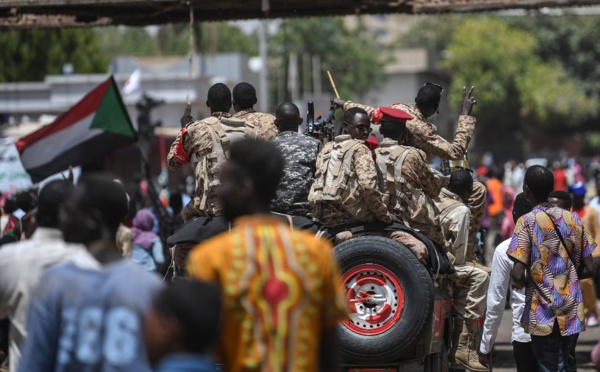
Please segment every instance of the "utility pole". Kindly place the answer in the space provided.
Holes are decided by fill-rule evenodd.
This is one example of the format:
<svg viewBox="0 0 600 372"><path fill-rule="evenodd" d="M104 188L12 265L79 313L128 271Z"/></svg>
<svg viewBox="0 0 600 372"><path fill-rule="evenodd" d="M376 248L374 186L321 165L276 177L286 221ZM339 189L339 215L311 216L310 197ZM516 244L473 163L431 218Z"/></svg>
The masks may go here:
<svg viewBox="0 0 600 372"><path fill-rule="evenodd" d="M259 27L259 54L262 64L261 69L259 75L259 94L258 101L259 111L264 112L268 112L268 93L269 89L268 82L268 56L267 33L267 29L268 25L266 20L261 20Z"/></svg>

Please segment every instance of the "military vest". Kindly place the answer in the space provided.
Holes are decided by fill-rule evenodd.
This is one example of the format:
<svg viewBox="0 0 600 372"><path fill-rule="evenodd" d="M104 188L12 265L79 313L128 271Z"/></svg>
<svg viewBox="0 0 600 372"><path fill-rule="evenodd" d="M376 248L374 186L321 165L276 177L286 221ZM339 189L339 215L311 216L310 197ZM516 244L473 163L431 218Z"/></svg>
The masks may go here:
<svg viewBox="0 0 600 372"><path fill-rule="evenodd" d="M336 137L330 152L324 149L320 164L318 164L314 182L309 193L309 200L311 204L313 218L322 219L322 203L328 203L346 211L360 221L369 222L375 221L375 216L369 209L363 197L362 190L359 186L357 176L352 166L353 156L359 146L364 145L364 141L353 139L348 135L342 135Z"/></svg>
<svg viewBox="0 0 600 372"><path fill-rule="evenodd" d="M257 137L255 126L240 119L221 117L220 119L212 116L203 120L209 129L211 134L212 146L212 152L204 156L198 157L197 154L193 154L191 159L196 170L196 174L200 178L195 181L202 185L203 193L198 206L199 210L203 211L207 210L208 196L215 192L216 187L220 185L220 167L229 157L229 150L232 143L246 137L253 138Z"/></svg>
<svg viewBox="0 0 600 372"><path fill-rule="evenodd" d="M401 217L408 226L411 222L415 222L428 225L439 225L437 215L439 213L432 199L419 187L410 183L403 177L402 170L403 165L406 158L412 148L398 145L397 141L383 140L380 145L377 151L377 164L379 171L380 180L379 184L383 188L382 192L389 198L389 209L397 216Z"/></svg>

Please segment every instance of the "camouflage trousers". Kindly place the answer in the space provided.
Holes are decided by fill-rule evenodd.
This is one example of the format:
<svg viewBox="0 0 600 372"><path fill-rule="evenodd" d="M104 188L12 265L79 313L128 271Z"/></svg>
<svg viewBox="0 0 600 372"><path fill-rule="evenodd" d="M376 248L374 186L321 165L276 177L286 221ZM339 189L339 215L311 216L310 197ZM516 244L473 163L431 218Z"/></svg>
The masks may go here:
<svg viewBox="0 0 600 372"><path fill-rule="evenodd" d="M335 241L336 245L355 237L364 236L380 236L389 238L399 242L409 248L420 262L426 265L429 257L429 253L424 243L417 239L412 235L404 231L382 232L372 232L356 234L349 231L344 231L336 234Z"/></svg>
<svg viewBox="0 0 600 372"><path fill-rule="evenodd" d="M481 182L473 182L473 190L467 202L470 211L469 232L469 240L467 248L466 257L467 261L471 261L476 260L474 252L474 240L480 228L482 223L487 200L487 189Z"/></svg>

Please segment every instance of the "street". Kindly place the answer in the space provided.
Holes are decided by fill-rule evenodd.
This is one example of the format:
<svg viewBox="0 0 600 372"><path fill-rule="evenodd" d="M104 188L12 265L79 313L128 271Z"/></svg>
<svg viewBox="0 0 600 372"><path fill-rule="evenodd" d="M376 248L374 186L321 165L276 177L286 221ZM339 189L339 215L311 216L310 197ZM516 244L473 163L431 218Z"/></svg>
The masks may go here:
<svg viewBox="0 0 600 372"><path fill-rule="evenodd" d="M513 356L512 347L510 343L511 339L511 323L512 315L510 310L505 310L500 329L496 342L492 358L493 372L514 372L516 368ZM590 361L590 354L593 348L600 339L600 327L593 328L588 328L586 332L582 333L579 338L577 346L577 353L578 371L596 371Z"/></svg>

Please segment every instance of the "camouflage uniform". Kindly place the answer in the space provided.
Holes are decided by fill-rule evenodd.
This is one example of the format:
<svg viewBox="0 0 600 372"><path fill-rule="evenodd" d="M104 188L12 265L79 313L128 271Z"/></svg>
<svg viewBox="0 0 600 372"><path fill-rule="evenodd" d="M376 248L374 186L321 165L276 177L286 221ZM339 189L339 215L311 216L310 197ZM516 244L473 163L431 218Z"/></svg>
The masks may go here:
<svg viewBox="0 0 600 372"><path fill-rule="evenodd" d="M213 149L212 134L206 122L200 120L189 124L186 128L187 131L183 139L183 150L189 155L194 154L200 158L212 153ZM203 183L198 181L203 177L200 165L195 165L194 168L196 182L195 195L182 213L183 219L186 221L195 216L218 216L222 214L223 207L222 200L212 193L207 196L207 210L200 210L199 207L202 197L207 190L203 190ZM171 146L169 153L167 157L168 165L171 170L176 170L182 165L186 164L178 158L176 148L181 138L182 132L180 132ZM223 117L230 117L229 113L216 112L211 115L219 119Z"/></svg>
<svg viewBox="0 0 600 372"><path fill-rule="evenodd" d="M360 222L371 222L380 221L388 223L392 222L392 215L388 212L386 204L383 199L383 195L379 189L377 172L371 151L363 144L359 144L353 154L351 165L356 182L359 186L360 194L355 196L362 198L368 209L368 217L364 219L358 219L355 215L350 213L344 208L344 204L325 200L315 200L314 193L317 182L313 183L309 197L309 201L313 210L319 206L321 210L321 215L317 216L325 226L329 227ZM317 157L317 178L327 170L330 162L325 160L330 159L330 155L335 145L345 141L352 140L348 134L336 137L335 141L327 143Z"/></svg>
<svg viewBox="0 0 600 372"><path fill-rule="evenodd" d="M291 131L280 132L272 142L281 152L285 161L284 176L278 188L276 198L272 204L272 211L284 214L300 216L307 216L310 211L310 206L308 200L308 196L316 171L316 159L323 146L321 142L311 137Z"/></svg>
<svg viewBox="0 0 600 372"><path fill-rule="evenodd" d="M425 152L414 147L402 146L396 141L389 138L384 138L380 145L375 151L378 167L382 178L380 183L390 198L388 209L408 226L423 233L430 239L446 250L448 249L448 244L442 233L437 216L439 212L433 200L437 198L442 188L442 181L429 169ZM418 193L424 195L417 199L427 204L420 205L406 205L406 198L399 197L398 191L405 193L409 190L403 187L402 183L407 183ZM406 156L402 162L396 160L393 164L395 168L392 173L388 167L392 165L383 161L393 151L402 152L407 151ZM421 221L416 220L411 216L418 208L422 209Z"/></svg>
<svg viewBox="0 0 600 372"><path fill-rule="evenodd" d="M402 110L413 116L413 119L406 122L407 127L413 136L416 147L422 150L427 154L428 160L435 155L443 159L456 160L463 160L468 146L474 132L476 120L473 116L467 115L460 115L457 129L453 141L449 142L437 134L437 127L433 124L426 121L426 119L415 105L409 105L397 103L390 106L394 108ZM482 222L486 201L486 187L479 182L475 182L473 186L473 191L467 203L471 213L469 237L468 257L474 258L473 249L474 249L473 242ZM372 116L376 108L348 101L343 107L344 111L354 107L359 107L364 109Z"/></svg>
<svg viewBox="0 0 600 372"><path fill-rule="evenodd" d="M416 147L424 151L428 155L428 160L435 155L443 159L458 160L463 160L468 146L474 132L476 119L469 115L460 115L458 126L455 136L452 143L448 142L442 137L437 134L437 128L434 124L427 122L422 114L415 105L409 105L398 103L390 106L390 107L402 110L413 116L413 119L406 122L406 126L413 135ZM365 109L369 115L373 115L375 108L368 106L348 101L343 108L345 111L353 107L359 107Z"/></svg>
<svg viewBox="0 0 600 372"><path fill-rule="evenodd" d="M451 253L455 256L454 265L457 272L450 277L456 284L453 294L455 309L457 315L454 320L454 329L452 347L449 353L450 360L455 361L458 349L463 350L458 355L465 355L465 351L475 353L479 347L463 342L474 336L472 326L485 312L487 293L490 278L487 271L466 261L465 253L468 249L469 230L466 226L470 218L470 212L459 196L444 188L441 192L439 197L440 223L446 237L451 244ZM462 344L460 346L462 333ZM462 326L467 323L467 327Z"/></svg>
<svg viewBox="0 0 600 372"><path fill-rule="evenodd" d="M275 116L267 113L263 113L257 112L253 109L246 109L235 113L232 117L241 119L249 123L254 125L257 130L258 134L258 138L269 141L275 138L278 132L278 130L275 124Z"/></svg>

